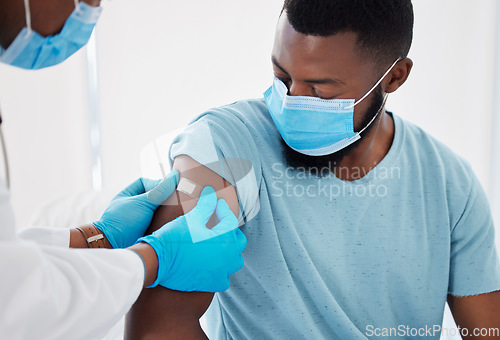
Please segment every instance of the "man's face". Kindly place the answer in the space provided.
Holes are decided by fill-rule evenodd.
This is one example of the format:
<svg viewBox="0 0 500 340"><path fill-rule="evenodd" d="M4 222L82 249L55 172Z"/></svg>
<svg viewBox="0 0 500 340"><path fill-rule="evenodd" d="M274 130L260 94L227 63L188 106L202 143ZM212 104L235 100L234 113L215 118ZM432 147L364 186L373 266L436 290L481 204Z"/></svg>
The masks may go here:
<svg viewBox="0 0 500 340"><path fill-rule="evenodd" d="M309 36L297 33L288 21L287 15L284 11L278 22L272 56L274 75L285 83L291 96L313 96L325 99L353 99L357 101L369 91L382 75L385 70L371 60L362 57L357 45L357 34L350 32L327 37ZM307 156L297 152L292 149L282 140L285 157L289 166L296 167L316 168L321 171L323 167L334 166L359 145L359 141L336 153L325 156ZM383 102L383 93L380 85L367 98L354 108L354 131L359 131L370 122L382 106ZM363 134L367 135L372 124Z"/></svg>

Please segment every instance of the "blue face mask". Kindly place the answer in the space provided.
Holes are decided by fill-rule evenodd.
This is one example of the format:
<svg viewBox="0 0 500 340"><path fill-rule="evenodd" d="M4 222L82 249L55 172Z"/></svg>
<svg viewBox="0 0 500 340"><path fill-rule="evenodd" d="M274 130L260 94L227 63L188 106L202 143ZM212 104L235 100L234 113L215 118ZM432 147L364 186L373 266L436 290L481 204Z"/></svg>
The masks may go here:
<svg viewBox="0 0 500 340"><path fill-rule="evenodd" d="M88 5L84 2L80 3L75 0L75 9L66 21L60 33L54 36L44 37L31 29L31 21L29 5L29 0L25 0L26 20L27 26L18 35L9 47L5 50L0 47L0 62L8 64L25 69L39 69L49 67L61 63L77 51L87 43L91 35L102 10L102 7L95 7Z"/></svg>
<svg viewBox="0 0 500 340"><path fill-rule="evenodd" d="M280 134L289 147L296 151L309 156L321 156L334 153L348 146L361 138L360 134L373 122L384 106L387 98L387 93L380 109L370 122L360 132L354 132L353 121L354 107L366 98L382 81L397 63L399 58L387 71L368 93L367 93L357 102L353 99L331 99L327 100L315 97L301 96L289 96L287 86L275 77L273 84L263 95L272 118Z"/></svg>

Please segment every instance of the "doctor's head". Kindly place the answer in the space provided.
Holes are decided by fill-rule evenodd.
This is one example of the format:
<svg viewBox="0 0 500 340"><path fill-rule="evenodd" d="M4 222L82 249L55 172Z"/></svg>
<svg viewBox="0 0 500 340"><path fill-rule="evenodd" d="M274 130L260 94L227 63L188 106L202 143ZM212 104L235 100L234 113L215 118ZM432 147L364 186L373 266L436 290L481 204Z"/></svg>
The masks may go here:
<svg viewBox="0 0 500 340"><path fill-rule="evenodd" d="M376 116L384 104L384 96L395 91L406 81L413 63L407 56L411 46L413 31L413 11L411 0L285 0L283 10L278 21L272 55L272 59L274 74L287 88L289 96L299 96L316 97L324 99L353 99L357 102L369 93L361 102L354 107L353 122L354 131L357 132L367 125L363 138L369 135L381 115ZM349 146L333 154L317 156L305 155L293 150L284 143L285 152L290 165L295 166L324 167L328 162L337 162L354 150L361 141L357 141ZM373 88L382 77L380 84ZM373 123L369 124L375 116Z"/></svg>
<svg viewBox="0 0 500 340"><path fill-rule="evenodd" d="M55 65L61 62L86 44L101 11L100 0L0 0L0 62L27 69L37 69Z"/></svg>

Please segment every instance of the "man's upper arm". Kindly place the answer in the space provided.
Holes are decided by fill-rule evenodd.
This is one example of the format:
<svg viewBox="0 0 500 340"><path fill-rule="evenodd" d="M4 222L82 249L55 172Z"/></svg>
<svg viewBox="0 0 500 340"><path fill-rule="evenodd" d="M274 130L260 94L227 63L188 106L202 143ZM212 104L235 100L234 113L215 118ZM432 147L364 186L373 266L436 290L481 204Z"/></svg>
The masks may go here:
<svg viewBox="0 0 500 340"><path fill-rule="evenodd" d="M474 329L485 328L496 328L500 329L500 263L495 245L495 229L487 197L478 180L471 170L467 165L470 182L467 200L462 210L456 210L462 212L451 231L450 260L450 273L448 291L448 303L457 324L462 328L467 328L468 336L463 332L464 339L474 338ZM498 339L500 334L496 333L490 339ZM468 176L463 176L462 180Z"/></svg>
<svg viewBox="0 0 500 340"><path fill-rule="evenodd" d="M126 339L141 339L147 337L154 339L196 339L203 338L204 334L199 325L199 319L208 308L213 298L213 293L199 292L178 292L160 286L150 289L145 289L127 316L126 329ZM239 205L235 187L211 170L185 155L179 155L174 159L173 170L178 170L181 178L185 178L201 187L210 186L216 191L218 199L223 198L228 204L233 213L238 217ZM147 232L149 234L160 228L165 224L174 219L189 212L196 204L198 200L182 192L176 191L156 210L151 224ZM215 215L213 215L207 226L211 227L217 223Z"/></svg>
<svg viewBox="0 0 500 340"><path fill-rule="evenodd" d="M460 210L456 209L460 214L451 231L450 240L450 266L448 294L456 296L469 296L488 293L500 290L500 263L495 244L495 229L492 216L487 198L478 180L469 169L471 178L467 200ZM454 191L451 195L458 196Z"/></svg>
<svg viewBox="0 0 500 340"><path fill-rule="evenodd" d="M500 291L496 291L491 293L469 296L458 296L448 295L448 302L451 311L457 324L461 328L467 330L462 332L463 339L470 339L477 338L474 334L475 330L482 330L484 333L475 333L478 335L487 335L481 339L500 339Z"/></svg>
<svg viewBox="0 0 500 340"><path fill-rule="evenodd" d="M217 193L218 198L223 198L237 217L240 225L256 216L259 210L259 192L261 173L260 155L246 119L246 110L252 110L251 105L231 105L224 108L215 109L200 116L188 125L173 141L169 151L169 161L173 161L172 168L180 172L180 177L188 179L202 188L208 185L213 187ZM142 338L146 335L159 339L178 338L186 339L203 337L198 320L211 303L213 293L194 292L190 293L172 291L162 287L144 290L127 319L127 339ZM149 232L156 230L168 222L188 212L196 205L197 199L177 191L155 212ZM215 225L216 217L212 217L208 224L209 227Z"/></svg>

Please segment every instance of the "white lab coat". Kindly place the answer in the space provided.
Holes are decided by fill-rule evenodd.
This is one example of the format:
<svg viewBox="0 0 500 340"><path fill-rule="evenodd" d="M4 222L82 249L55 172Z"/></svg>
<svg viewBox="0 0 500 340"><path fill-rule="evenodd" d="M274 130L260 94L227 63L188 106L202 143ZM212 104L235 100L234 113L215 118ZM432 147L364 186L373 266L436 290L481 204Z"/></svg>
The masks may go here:
<svg viewBox="0 0 500 340"><path fill-rule="evenodd" d="M128 250L87 249L83 250L69 249L69 230L54 228L29 228L16 236L13 213L8 191L3 181L0 184L0 339L98 339L126 313L138 297L142 288L145 273L143 262L137 254Z"/></svg>

